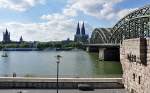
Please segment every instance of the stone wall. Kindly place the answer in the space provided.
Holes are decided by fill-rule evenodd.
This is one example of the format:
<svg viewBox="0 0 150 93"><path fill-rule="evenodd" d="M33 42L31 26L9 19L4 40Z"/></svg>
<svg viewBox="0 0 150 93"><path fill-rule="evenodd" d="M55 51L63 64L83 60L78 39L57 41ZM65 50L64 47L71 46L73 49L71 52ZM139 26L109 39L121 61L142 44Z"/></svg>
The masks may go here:
<svg viewBox="0 0 150 93"><path fill-rule="evenodd" d="M57 86L56 82L0 82L0 89L56 89L57 87ZM59 89L78 89L78 85L79 85L83 84L88 85L93 88L96 89L121 89L125 88L123 86L123 84L115 82L59 82L58 85L59 85Z"/></svg>
<svg viewBox="0 0 150 93"><path fill-rule="evenodd" d="M120 60L122 65L123 71L123 82L126 89L131 93L150 93L150 39L140 38L135 38L137 39L132 39L124 40L120 47Z"/></svg>

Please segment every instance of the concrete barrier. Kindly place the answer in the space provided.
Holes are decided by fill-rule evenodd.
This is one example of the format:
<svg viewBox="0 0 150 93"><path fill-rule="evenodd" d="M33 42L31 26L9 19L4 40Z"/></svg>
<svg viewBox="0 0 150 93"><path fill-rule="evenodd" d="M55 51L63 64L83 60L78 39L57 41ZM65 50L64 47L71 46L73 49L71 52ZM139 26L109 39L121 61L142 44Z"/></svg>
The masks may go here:
<svg viewBox="0 0 150 93"><path fill-rule="evenodd" d="M124 88L123 84L120 82L122 82L122 78L59 78L59 88L62 89L77 89L78 87L78 85L82 84L86 84L92 86L93 88L100 89L117 89ZM56 89L57 87L56 82L56 78L32 78L16 77L0 77L0 88L3 89L20 88L31 89L35 88L36 89Z"/></svg>

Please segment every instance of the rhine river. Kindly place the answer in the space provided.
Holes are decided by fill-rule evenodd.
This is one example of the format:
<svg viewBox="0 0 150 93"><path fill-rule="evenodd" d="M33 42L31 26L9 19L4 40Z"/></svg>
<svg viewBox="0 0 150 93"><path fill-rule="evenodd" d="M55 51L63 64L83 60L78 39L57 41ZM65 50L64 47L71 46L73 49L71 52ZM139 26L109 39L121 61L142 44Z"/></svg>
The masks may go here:
<svg viewBox="0 0 150 93"><path fill-rule="evenodd" d="M62 56L61 61L59 65L60 67L59 71L60 77L120 77L122 74L122 68L120 63L119 62L105 61L97 61L98 57L98 54L94 54L88 53L84 51L7 51L8 57L1 57L0 55L0 76L12 76L12 73L16 73L17 76L21 76L44 77L55 77L56 75L56 58L55 56L59 54L60 55ZM0 54L1 56L3 52L1 50Z"/></svg>

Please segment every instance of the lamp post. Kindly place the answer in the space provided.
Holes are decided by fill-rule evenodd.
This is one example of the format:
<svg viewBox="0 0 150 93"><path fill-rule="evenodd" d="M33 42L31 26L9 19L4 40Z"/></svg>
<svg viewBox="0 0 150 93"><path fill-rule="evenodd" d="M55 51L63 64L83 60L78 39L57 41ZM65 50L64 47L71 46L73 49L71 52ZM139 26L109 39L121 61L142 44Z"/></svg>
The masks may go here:
<svg viewBox="0 0 150 93"><path fill-rule="evenodd" d="M57 60L56 62L57 64L57 93L58 93L59 85L58 84L59 72L59 65L61 56L59 55L56 56Z"/></svg>

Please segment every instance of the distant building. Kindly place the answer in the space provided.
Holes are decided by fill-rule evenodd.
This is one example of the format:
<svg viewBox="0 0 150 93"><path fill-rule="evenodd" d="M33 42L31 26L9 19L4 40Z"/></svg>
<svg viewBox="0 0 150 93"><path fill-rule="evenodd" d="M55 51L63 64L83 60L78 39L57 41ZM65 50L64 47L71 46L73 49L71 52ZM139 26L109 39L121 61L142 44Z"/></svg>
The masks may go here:
<svg viewBox="0 0 150 93"><path fill-rule="evenodd" d="M67 39L62 41L63 44L68 44L73 41L69 39L71 38L67 38Z"/></svg>
<svg viewBox="0 0 150 93"><path fill-rule="evenodd" d="M80 30L80 26L78 22L78 25L77 25L77 30L76 30L76 33L74 37L74 41L79 43L85 43L88 42L88 38L89 36L85 33L85 26L84 26L84 21ZM81 31L80 31L81 30Z"/></svg>
<svg viewBox="0 0 150 93"><path fill-rule="evenodd" d="M32 48L37 48L38 42L36 41L30 41L32 42L28 42L29 47Z"/></svg>
<svg viewBox="0 0 150 93"><path fill-rule="evenodd" d="M22 35L20 38L20 41L18 42L22 43L23 41Z"/></svg>
<svg viewBox="0 0 150 93"><path fill-rule="evenodd" d="M81 38L80 32L80 28L79 23L78 23L75 36L74 37L74 41L76 42L80 42Z"/></svg>
<svg viewBox="0 0 150 93"><path fill-rule="evenodd" d="M88 41L88 37L90 37L85 33L85 29L84 22L83 22L81 30L81 42L87 42Z"/></svg>
<svg viewBox="0 0 150 93"><path fill-rule="evenodd" d="M3 32L3 41L1 42L6 43L10 43L11 42L10 37L10 31L9 33L6 27L6 32Z"/></svg>

